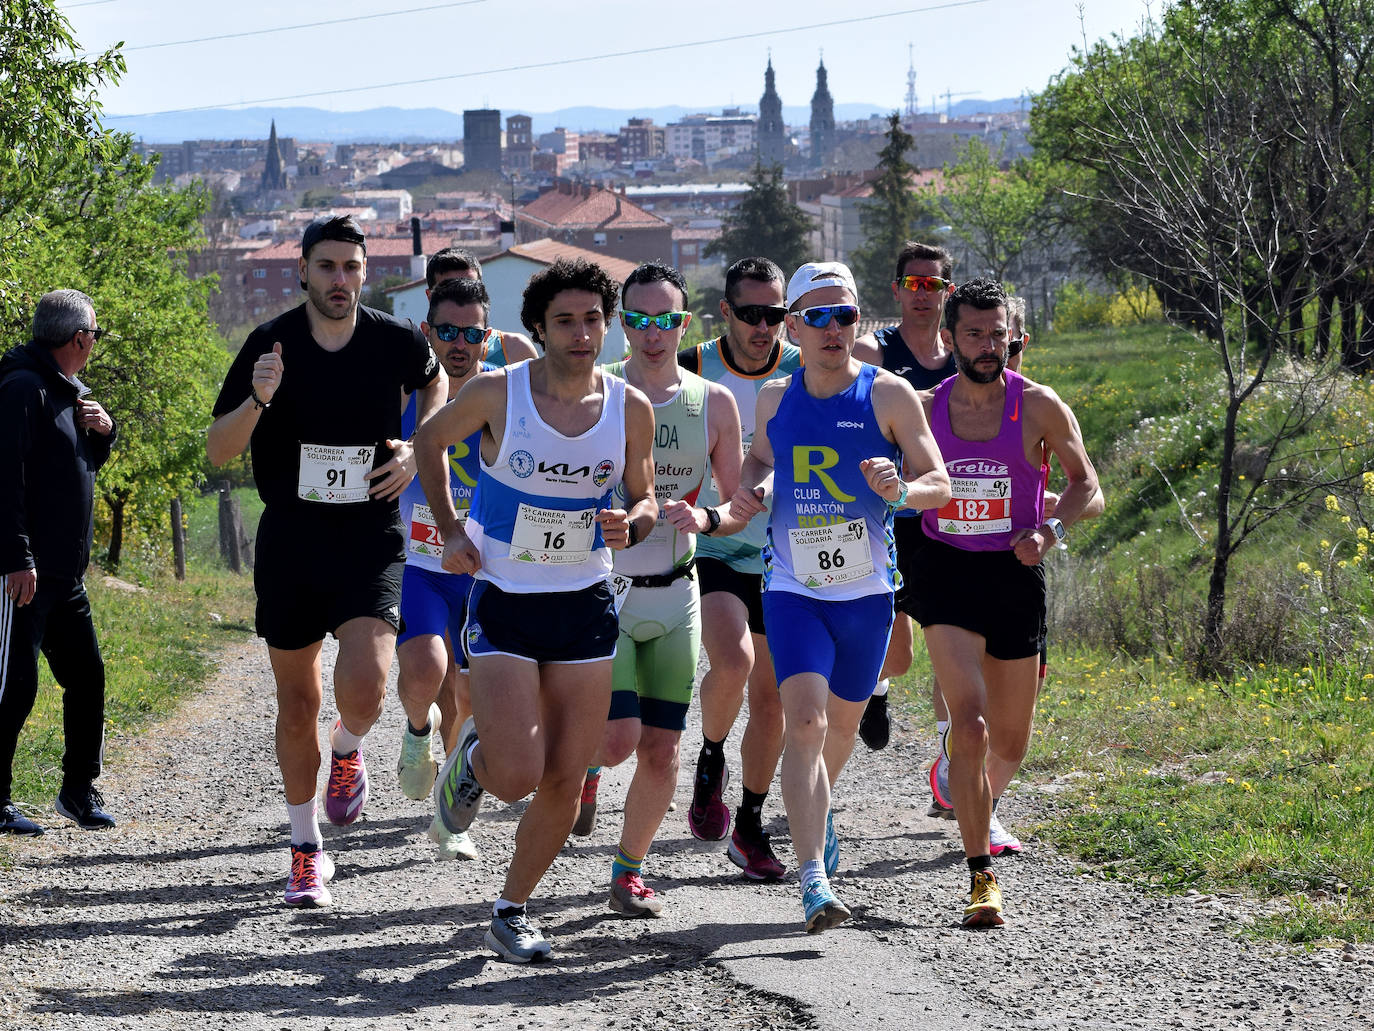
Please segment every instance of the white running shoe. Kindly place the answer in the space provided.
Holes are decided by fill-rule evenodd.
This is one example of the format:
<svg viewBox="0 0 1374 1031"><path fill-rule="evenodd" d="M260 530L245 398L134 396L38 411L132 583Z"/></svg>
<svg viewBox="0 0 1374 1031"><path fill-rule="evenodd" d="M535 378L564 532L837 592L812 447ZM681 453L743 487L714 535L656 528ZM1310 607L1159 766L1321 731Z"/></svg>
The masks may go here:
<svg viewBox="0 0 1374 1031"><path fill-rule="evenodd" d="M407 798L418 800L428 797L432 791L438 767L432 755L432 742L441 720L438 704L431 704L428 713L429 732L418 736L411 733L408 724L403 728L400 754L397 767L398 780L403 793Z"/></svg>
<svg viewBox="0 0 1374 1031"><path fill-rule="evenodd" d="M438 848L438 858L445 860L476 860L479 856L480 852L467 831L454 833L447 830L436 813L428 829L428 837Z"/></svg>

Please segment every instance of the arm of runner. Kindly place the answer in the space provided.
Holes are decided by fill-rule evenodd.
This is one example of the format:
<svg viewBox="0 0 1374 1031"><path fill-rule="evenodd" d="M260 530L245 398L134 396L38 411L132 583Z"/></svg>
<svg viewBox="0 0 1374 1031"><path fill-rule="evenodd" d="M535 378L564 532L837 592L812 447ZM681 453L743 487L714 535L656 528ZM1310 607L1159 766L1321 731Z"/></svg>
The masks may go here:
<svg viewBox="0 0 1374 1031"><path fill-rule="evenodd" d="M648 536L657 520L658 510L654 489L653 443L655 423L652 405L644 394L632 386L626 385L625 392L626 457L622 482L627 509L602 509L596 516L607 546L615 550L622 550L630 546L630 525L634 525L637 542Z"/></svg>
<svg viewBox="0 0 1374 1031"><path fill-rule="evenodd" d="M537 358L538 352L534 344L528 336L522 333L511 331L500 331L503 351L508 366L523 360Z"/></svg>
<svg viewBox="0 0 1374 1031"><path fill-rule="evenodd" d="M1093 497L1078 517L1079 520L1099 517L1105 511L1105 499L1099 481L1099 486ZM1051 491L1044 491L1043 512L1044 517L1048 518L1057 514L1057 508L1061 495ZM1081 429L1075 415L1070 408L1069 415L1072 420L1075 433L1081 438Z"/></svg>
<svg viewBox="0 0 1374 1031"><path fill-rule="evenodd" d="M275 341L271 351L261 354L254 362L251 375L251 392L237 407L217 417L208 430L206 447L208 460L215 466L222 465L243 452L247 447L262 411L270 404L281 384L284 373L281 343Z"/></svg>
<svg viewBox="0 0 1374 1031"><path fill-rule="evenodd" d="M449 570L448 559L450 547L458 537L468 540L461 530L449 487L448 448L484 428L495 434L504 430L505 376L503 372L481 373L465 385L454 399L421 424L414 437L415 461L419 478L438 530L445 541L445 568Z"/></svg>
<svg viewBox="0 0 1374 1031"><path fill-rule="evenodd" d="M1025 416L1035 421L1029 424L1038 429L1045 445L1058 461L1068 481L1055 507L1055 515L1067 528L1084 516L1100 492L1097 474L1084 449L1077 421L1069 407L1048 387L1030 383L1024 397ZM1054 533L1043 524L1037 528L1020 530L1012 537L1012 549L1024 565L1037 565L1053 546L1056 539Z"/></svg>
<svg viewBox="0 0 1374 1031"><path fill-rule="evenodd" d="M756 427L749 451L741 469L740 482L730 502L730 515L746 524L767 509L766 499L772 488L774 459L767 433L768 426L790 381L789 377L782 379L769 381L760 391L756 404Z"/></svg>
<svg viewBox="0 0 1374 1031"><path fill-rule="evenodd" d="M389 500L400 496L416 474L413 441L387 440L386 445L393 453L390 460L367 474L364 478L373 481L369 494L382 500ZM429 382L416 391L416 423L420 425L437 413L445 404L448 387L447 377L442 366L438 366L435 374Z"/></svg>
<svg viewBox="0 0 1374 1031"><path fill-rule="evenodd" d="M905 479L907 491L900 507L921 510L939 508L951 499L951 486L943 460L928 421L921 397L903 378L885 372L875 378L873 392L874 410L885 435L901 449L903 458L901 476L888 476L884 466L865 463L864 473L874 490L890 502L896 502L901 494L901 482ZM875 480L882 482L881 490Z"/></svg>
<svg viewBox="0 0 1374 1031"><path fill-rule="evenodd" d="M738 485L742 463L741 425L737 406L733 394L718 383L708 383L709 454L710 472L715 481L719 497L726 499L732 498ZM704 533L710 530L715 536L729 536L741 531L746 524L733 516L728 503L715 507L720 521L713 531L705 507L697 507L683 502L675 501L664 507L664 517L683 533Z"/></svg>

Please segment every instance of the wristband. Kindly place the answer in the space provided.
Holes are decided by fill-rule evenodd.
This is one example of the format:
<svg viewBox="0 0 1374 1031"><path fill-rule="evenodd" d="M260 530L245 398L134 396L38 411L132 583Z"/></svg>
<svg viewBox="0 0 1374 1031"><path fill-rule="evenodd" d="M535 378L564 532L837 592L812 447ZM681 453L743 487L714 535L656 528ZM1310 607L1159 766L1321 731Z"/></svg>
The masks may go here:
<svg viewBox="0 0 1374 1031"><path fill-rule="evenodd" d="M633 520L627 521L627 539L628 537L627 547L634 547L639 541L639 536L637 527Z"/></svg>
<svg viewBox="0 0 1374 1031"><path fill-rule="evenodd" d="M250 395L256 409L264 409L269 408L272 402L268 401L264 402L257 396L255 387L250 386Z"/></svg>
<svg viewBox="0 0 1374 1031"><path fill-rule="evenodd" d="M886 502L893 509L899 509L903 507L909 495L909 486L905 479L899 480L901 486L898 498L894 501Z"/></svg>

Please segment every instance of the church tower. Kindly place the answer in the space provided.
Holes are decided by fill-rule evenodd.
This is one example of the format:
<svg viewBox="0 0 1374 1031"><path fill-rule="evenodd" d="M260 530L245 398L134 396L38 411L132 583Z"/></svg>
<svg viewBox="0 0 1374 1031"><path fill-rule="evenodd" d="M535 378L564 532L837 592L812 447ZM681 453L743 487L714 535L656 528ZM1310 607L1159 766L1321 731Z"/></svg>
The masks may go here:
<svg viewBox="0 0 1374 1031"><path fill-rule="evenodd" d="M811 101L810 140L810 166L816 168L825 167L833 157L835 142L833 100L828 89L827 74L822 58L817 71L817 85Z"/></svg>
<svg viewBox="0 0 1374 1031"><path fill-rule="evenodd" d="M265 159L265 166L261 182L261 188L264 192L285 190L287 186L287 178L281 157L279 142L273 119Z"/></svg>
<svg viewBox="0 0 1374 1031"><path fill-rule="evenodd" d="M775 87L775 76L770 57L765 74L765 91L759 102L759 113L756 137L759 163L765 167L784 164L786 133L782 115L782 103Z"/></svg>

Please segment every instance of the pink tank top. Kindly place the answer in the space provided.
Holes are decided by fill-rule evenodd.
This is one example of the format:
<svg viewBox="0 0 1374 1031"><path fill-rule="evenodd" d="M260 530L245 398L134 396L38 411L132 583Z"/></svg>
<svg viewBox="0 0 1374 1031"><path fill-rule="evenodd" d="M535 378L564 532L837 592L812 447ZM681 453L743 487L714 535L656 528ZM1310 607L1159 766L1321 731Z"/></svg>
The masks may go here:
<svg viewBox="0 0 1374 1031"><path fill-rule="evenodd" d="M949 394L958 377L946 379L934 388L931 428L941 451L952 486L952 500L939 510L927 510L921 518L926 535L967 551L992 551L1009 549L1011 536L1018 530L1036 528L1042 523L1044 482L1047 470L1026 460L1021 419L1024 378L1009 369L1005 371L1006 393L1000 429L996 437L987 441L966 441L954 435L949 418Z"/></svg>

